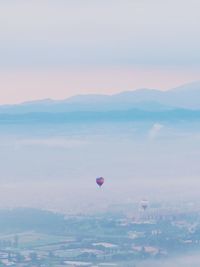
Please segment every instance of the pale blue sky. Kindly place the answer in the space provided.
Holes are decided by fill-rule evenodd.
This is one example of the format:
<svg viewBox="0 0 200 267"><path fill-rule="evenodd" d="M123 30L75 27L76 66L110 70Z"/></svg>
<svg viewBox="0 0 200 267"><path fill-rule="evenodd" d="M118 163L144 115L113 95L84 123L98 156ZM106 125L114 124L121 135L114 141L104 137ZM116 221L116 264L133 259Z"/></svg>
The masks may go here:
<svg viewBox="0 0 200 267"><path fill-rule="evenodd" d="M0 2L0 92L0 103L13 103L33 99L48 97L61 98L80 93L113 93L118 91L135 89L139 87L151 87L165 89L187 82L200 79L200 18L199 14L200 6L199 0L170 0L166 1L154 0L73 0L20 0L16 1L9 0Z"/></svg>

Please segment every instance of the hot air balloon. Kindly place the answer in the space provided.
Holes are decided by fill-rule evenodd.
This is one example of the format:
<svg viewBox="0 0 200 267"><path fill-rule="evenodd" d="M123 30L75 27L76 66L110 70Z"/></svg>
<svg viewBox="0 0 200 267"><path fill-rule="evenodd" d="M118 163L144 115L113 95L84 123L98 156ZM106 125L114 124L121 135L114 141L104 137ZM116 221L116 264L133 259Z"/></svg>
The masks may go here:
<svg viewBox="0 0 200 267"><path fill-rule="evenodd" d="M96 180L97 185L100 187L102 186L104 182L104 178L102 177L97 177Z"/></svg>
<svg viewBox="0 0 200 267"><path fill-rule="evenodd" d="M149 203L148 200L144 199L141 201L141 206L144 211L147 209Z"/></svg>

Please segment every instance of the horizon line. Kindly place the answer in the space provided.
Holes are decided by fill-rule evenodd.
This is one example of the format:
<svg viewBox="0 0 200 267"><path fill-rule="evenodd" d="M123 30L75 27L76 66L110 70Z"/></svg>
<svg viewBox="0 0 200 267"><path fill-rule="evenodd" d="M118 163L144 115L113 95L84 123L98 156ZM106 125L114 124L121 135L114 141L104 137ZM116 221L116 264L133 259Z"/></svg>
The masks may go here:
<svg viewBox="0 0 200 267"><path fill-rule="evenodd" d="M200 80L193 80L195 81L185 83L175 87L164 90L152 88L143 87L130 90L123 90L119 92L115 93L101 93L85 93L75 94L65 98L55 99L57 98L47 98L49 97L43 98L38 98L31 100L24 101L17 103L12 103L0 104L1 108L3 106L16 106L20 105L29 104L36 102L50 101L55 102L59 102L68 100L75 97L82 96L112 96L121 94L127 92L131 92L143 90L157 91L163 93L173 90L189 85L197 84L200 83Z"/></svg>

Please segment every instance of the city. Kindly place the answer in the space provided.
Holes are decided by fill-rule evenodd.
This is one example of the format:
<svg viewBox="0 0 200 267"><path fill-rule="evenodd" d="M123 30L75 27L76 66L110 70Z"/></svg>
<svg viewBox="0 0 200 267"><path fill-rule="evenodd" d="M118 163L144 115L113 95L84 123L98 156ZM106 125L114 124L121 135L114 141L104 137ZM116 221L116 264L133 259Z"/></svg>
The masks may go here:
<svg viewBox="0 0 200 267"><path fill-rule="evenodd" d="M1 229L5 229L0 238L0 266L34 267L63 266L120 266L132 266L136 267L148 260L170 259L179 255L184 255L192 251L200 249L200 210L186 211L175 209L160 206L160 208L149 207L148 210L139 209L137 212L125 214L119 212L90 215L78 214L80 215L62 215L51 212L27 209L22 209L10 210L4 217L15 219L12 223L4 225L1 221ZM37 223L26 220L21 223L24 217L32 213Z"/></svg>

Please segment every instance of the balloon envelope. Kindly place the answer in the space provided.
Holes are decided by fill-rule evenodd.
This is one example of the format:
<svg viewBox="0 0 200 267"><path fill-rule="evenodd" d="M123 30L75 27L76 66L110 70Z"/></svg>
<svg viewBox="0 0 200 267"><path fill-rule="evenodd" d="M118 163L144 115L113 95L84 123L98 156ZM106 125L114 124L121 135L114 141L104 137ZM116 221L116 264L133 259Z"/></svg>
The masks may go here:
<svg viewBox="0 0 200 267"><path fill-rule="evenodd" d="M148 206L148 200L144 199L141 201L141 207L144 209L142 210L146 210Z"/></svg>
<svg viewBox="0 0 200 267"><path fill-rule="evenodd" d="M96 180L97 185L101 187L102 186L104 182L104 178L102 177L97 177Z"/></svg>

